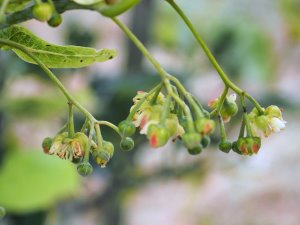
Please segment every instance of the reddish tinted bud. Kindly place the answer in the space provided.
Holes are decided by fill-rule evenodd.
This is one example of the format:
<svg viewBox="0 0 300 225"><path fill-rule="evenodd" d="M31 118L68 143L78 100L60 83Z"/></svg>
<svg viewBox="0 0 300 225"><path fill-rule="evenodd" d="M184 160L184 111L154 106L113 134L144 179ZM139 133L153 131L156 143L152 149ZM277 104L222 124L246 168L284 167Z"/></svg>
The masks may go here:
<svg viewBox="0 0 300 225"><path fill-rule="evenodd" d="M156 148L160 147L166 144L167 143L170 136L169 132L165 127L158 124L150 124L147 131L147 136L149 140L151 147Z"/></svg>
<svg viewBox="0 0 300 225"><path fill-rule="evenodd" d="M215 128L215 122L213 120L206 118L202 117L204 118L197 119L195 122L195 126L197 131L203 135L209 135L214 132Z"/></svg>

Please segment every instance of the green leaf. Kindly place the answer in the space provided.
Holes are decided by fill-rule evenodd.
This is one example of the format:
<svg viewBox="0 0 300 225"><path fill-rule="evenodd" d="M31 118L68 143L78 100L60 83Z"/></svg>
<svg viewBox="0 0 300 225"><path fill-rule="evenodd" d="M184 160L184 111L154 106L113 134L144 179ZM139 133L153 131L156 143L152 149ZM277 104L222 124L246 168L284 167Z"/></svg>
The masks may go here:
<svg viewBox="0 0 300 225"><path fill-rule="evenodd" d="M17 213L26 213L38 210L48 209L50 207L58 201L76 193L79 182L79 177L74 167L71 163L52 156L44 155L43 153L34 151L27 151L21 152L17 151L9 154L5 159L4 164L0 170L0 205L7 209L8 212Z"/></svg>
<svg viewBox="0 0 300 225"><path fill-rule="evenodd" d="M9 40L25 47L27 51L31 53L44 63L48 68L78 68L88 66L96 62L103 62L111 59L116 56L116 51L109 49L104 49L97 51L92 48L76 46L63 46L57 45L47 42L40 38L36 36L31 32L23 27L15 25L5 29L0 30L0 38L3 39ZM29 63L37 64L26 54L18 49L12 48L13 51L23 60ZM8 46L2 46L3 48Z"/></svg>

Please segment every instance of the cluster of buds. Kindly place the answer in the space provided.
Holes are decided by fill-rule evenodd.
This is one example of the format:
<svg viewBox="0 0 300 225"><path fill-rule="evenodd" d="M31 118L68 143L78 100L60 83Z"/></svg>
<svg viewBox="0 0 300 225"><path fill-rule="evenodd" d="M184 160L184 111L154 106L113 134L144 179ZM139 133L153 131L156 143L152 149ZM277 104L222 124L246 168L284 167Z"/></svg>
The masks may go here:
<svg viewBox="0 0 300 225"><path fill-rule="evenodd" d="M67 159L74 162L77 162L81 160L85 153L88 149L88 140L87 136L83 133L79 132L74 135L75 136L71 138L68 136L68 132L58 133L54 138L46 137L43 142L42 145L43 149L46 154L55 155L56 155L62 159Z"/></svg>
<svg viewBox="0 0 300 225"><path fill-rule="evenodd" d="M240 96L243 110L242 124L239 135L237 140L233 142L227 139L225 126L238 111L238 107L235 94L227 96L227 90L219 97L208 104L213 110L209 113L188 93L179 95L174 85L172 94L167 89L163 92L161 84L149 92L139 91L133 99L133 105L127 118L119 123L118 127L107 122L103 123L110 126L121 136L120 149L128 152L134 148L134 142L132 138L138 128L140 133L146 136L151 147L158 148L167 144L169 140L175 141L179 139L190 154L197 155L210 144L210 136L214 132L216 125L214 121L209 117L217 115L220 128L221 138L219 145L219 149L226 153L231 151L243 155L249 155L257 154L261 146L261 136L268 136L273 132L277 132L283 129L286 123L283 119L281 110L276 106L270 106L266 108L255 108L248 114L245 107L243 96ZM81 175L86 176L92 172L93 168L89 162L89 155L91 155L94 162L104 168L114 155L114 145L110 142L103 140L100 130L101 121L90 123L86 123L81 130L86 130L89 135L82 132L75 133L74 129L72 111L72 105L69 104L70 109L69 113L68 132L65 128L54 137L49 137L45 138L42 145L45 153L52 155L56 155L62 159L66 159L78 164L77 169Z"/></svg>
<svg viewBox="0 0 300 225"><path fill-rule="evenodd" d="M256 107L250 112L252 113L247 114L242 97L243 113L243 119L238 140L231 143L227 138L226 135L224 123L229 122L231 118L237 114L238 108L236 102L236 94L232 94L231 96L225 96L222 100L222 96L214 100L210 101L208 105L219 115L219 120L221 137L221 141L219 144L219 149L222 151L227 153L231 150L239 154L246 155L250 155L257 154L261 146L261 137L263 136L268 137L271 133L280 131L285 128L285 122L282 117L282 113L280 109L276 106L272 105L265 109L261 107L260 112ZM244 136L246 130L247 134Z"/></svg>
<svg viewBox="0 0 300 225"><path fill-rule="evenodd" d="M182 109L175 101L171 100L170 96L166 96L158 89L155 93L148 93L140 90L133 99L133 105L130 114L134 125L139 128L141 134L145 134L151 147L156 148L163 146L170 140L174 141L178 139L182 141L183 145L187 148L189 153L194 155L200 153L202 149L208 146L210 142L209 136L211 135L215 128L215 122L208 117L199 107L198 112L194 114L195 119L189 117L183 113Z"/></svg>

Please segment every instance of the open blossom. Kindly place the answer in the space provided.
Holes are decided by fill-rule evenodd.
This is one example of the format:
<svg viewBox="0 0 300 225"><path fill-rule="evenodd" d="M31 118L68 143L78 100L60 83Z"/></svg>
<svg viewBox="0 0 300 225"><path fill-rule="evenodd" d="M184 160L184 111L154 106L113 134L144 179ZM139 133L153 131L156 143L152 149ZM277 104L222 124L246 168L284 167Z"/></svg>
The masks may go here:
<svg viewBox="0 0 300 225"><path fill-rule="evenodd" d="M163 105L165 101L165 97L161 92L156 99L155 104L152 103L152 99L154 95L150 95L143 103L139 109L135 114L133 118L133 122L135 126L140 128L140 134L147 134L150 125L155 124L159 124L161 121L161 116L163 113ZM171 137L176 137L181 136L184 132L183 127L179 123L178 118L176 114L170 113L168 117L165 122L165 126L169 131ZM131 109L131 111L147 93L148 92L139 91L133 100L134 104ZM172 104L170 111L173 106Z"/></svg>
<svg viewBox="0 0 300 225"><path fill-rule="evenodd" d="M260 115L255 107L249 115L251 126L256 134L259 135L263 134L266 138L267 137L272 133L278 132L284 129L285 127L286 121L283 120L281 110L276 106L272 105L268 107L267 107L264 113L265 114Z"/></svg>
<svg viewBox="0 0 300 225"><path fill-rule="evenodd" d="M221 108L220 111L220 115L221 115L224 122L226 123L230 121L231 117L232 117L237 114L238 110L238 107L236 103L236 95L237 94L233 93L225 98ZM217 108L220 100L220 97L216 98L216 99L209 101L208 106L213 110Z"/></svg>

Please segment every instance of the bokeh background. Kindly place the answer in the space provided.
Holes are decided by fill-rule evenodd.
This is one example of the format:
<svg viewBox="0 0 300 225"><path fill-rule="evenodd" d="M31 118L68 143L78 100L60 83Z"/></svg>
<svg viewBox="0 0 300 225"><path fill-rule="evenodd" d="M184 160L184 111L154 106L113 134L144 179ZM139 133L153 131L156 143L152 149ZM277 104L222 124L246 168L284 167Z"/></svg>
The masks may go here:
<svg viewBox="0 0 300 225"><path fill-rule="evenodd" d="M0 204L7 209L7 216L0 221L0 225L153 225L300 225L300 122L299 118L300 88L300 0L254 0L250 1L232 0L221 1L215 0L178 0L178 3L189 16L229 76L242 87L258 99L264 107L274 103L283 108L287 129L264 140L258 156L246 157L232 153L224 154L216 149L218 131L211 146L198 156L191 156L177 143L171 143L160 149L150 149L144 137L136 136L136 148L131 152L120 152L118 145L118 137L109 130L104 130L104 138L115 143L116 154L106 169L95 166L94 174L86 178L80 177L71 163L42 153L41 144L44 137L54 135L67 119L67 104L63 96L38 67L24 63L11 52L0 52ZM33 20L22 24L44 39L59 44L73 44L101 48L116 48L119 56L110 62L100 63L84 69L62 69L54 71L75 97L97 117L117 123L126 117L136 91L147 90L160 80L153 68L114 24L109 20L93 12L83 11L69 11L63 15L64 23L58 28L54 29ZM169 6L161 0L144 0L134 9L120 17L148 47L153 54L166 69L177 76L186 86L206 107L208 100L215 98L222 92L223 84L188 30ZM227 127L229 137L234 140L237 134L240 119L238 115ZM84 119L78 111L75 116L78 130Z"/></svg>

